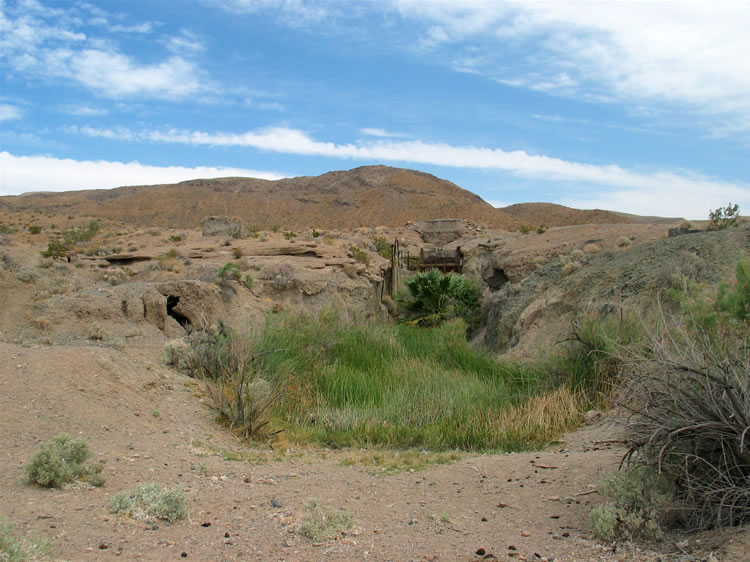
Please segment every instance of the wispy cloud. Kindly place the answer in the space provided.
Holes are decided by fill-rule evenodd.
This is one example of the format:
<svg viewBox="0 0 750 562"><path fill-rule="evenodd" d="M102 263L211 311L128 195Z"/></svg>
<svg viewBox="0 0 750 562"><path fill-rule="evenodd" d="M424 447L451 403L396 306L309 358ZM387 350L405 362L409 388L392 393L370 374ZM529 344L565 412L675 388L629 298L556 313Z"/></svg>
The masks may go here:
<svg viewBox="0 0 750 562"><path fill-rule="evenodd" d="M61 191L91 189L104 189L127 185L145 185L171 183L199 178L234 177L251 177L274 180L286 176L273 172L224 167L182 167L174 166L164 167L143 165L137 162L81 161L40 156L16 156L7 152L0 152L0 169L2 169L2 182L0 182L0 195L14 195L36 191Z"/></svg>
<svg viewBox="0 0 750 562"><path fill-rule="evenodd" d="M671 103L731 123L739 116L745 124L750 116L750 61L744 54L750 51L750 35L746 32L750 17L750 4L743 2L665 2L645 4L626 2L530 2L519 0L465 0L459 3L440 0L391 0L391 6L406 18L423 24L421 48L433 49L441 58L462 69L485 75L511 85L565 95L610 99L632 103ZM500 64L505 56L514 56L514 65Z"/></svg>
<svg viewBox="0 0 750 562"><path fill-rule="evenodd" d="M189 45L187 36L183 33L182 55L173 55L156 62L142 62L123 52L108 38L91 37L81 30L82 22L71 11L47 9L35 1L24 1L4 13L0 13L0 60L16 73L46 80L62 80L78 84L105 98L140 97L175 100L185 98L215 88L198 65L188 55L196 51L197 45ZM129 26L118 26L121 32L146 33L154 26L150 21Z"/></svg>
<svg viewBox="0 0 750 562"><path fill-rule="evenodd" d="M313 23L320 23L333 13L339 13L342 4L324 0L204 0L204 3L238 14L251 14L263 11L273 12L279 15L281 19L290 25L295 27Z"/></svg>
<svg viewBox="0 0 750 562"><path fill-rule="evenodd" d="M362 128L359 132L365 135L383 138L405 138L409 136L409 135L403 133L388 131L382 128Z"/></svg>
<svg viewBox="0 0 750 562"><path fill-rule="evenodd" d="M373 142L341 144L315 140L301 130L279 127L270 128L242 133L208 132L172 129L163 131L119 129L102 129L86 127L69 129L88 136L118 140L172 143L197 146L244 147L280 153L380 162L390 162L499 171L521 177L567 185L586 185L578 190L577 200L588 206L595 201L617 201L618 206L604 207L630 212L653 214L679 214L690 217L703 216L708 201L733 201L750 208L750 185L712 178L687 170L634 170L615 165L596 165L570 161L545 155L536 155L520 150L508 151L498 148L453 145L418 141L377 140ZM661 202L659 206L651 206L657 201ZM571 197L561 193L560 198ZM675 209L667 213L662 210Z"/></svg>
<svg viewBox="0 0 750 562"><path fill-rule="evenodd" d="M9 104L0 103L0 121L5 121L21 119L23 115L22 111L19 107Z"/></svg>
<svg viewBox="0 0 750 562"><path fill-rule="evenodd" d="M72 115L88 117L95 117L109 114L106 109L84 105L66 105L58 107L60 111L67 114Z"/></svg>
<svg viewBox="0 0 750 562"><path fill-rule="evenodd" d="M131 25L115 24L109 27L109 30L114 33L148 34L152 32L157 25L152 22L141 22L143 23Z"/></svg>

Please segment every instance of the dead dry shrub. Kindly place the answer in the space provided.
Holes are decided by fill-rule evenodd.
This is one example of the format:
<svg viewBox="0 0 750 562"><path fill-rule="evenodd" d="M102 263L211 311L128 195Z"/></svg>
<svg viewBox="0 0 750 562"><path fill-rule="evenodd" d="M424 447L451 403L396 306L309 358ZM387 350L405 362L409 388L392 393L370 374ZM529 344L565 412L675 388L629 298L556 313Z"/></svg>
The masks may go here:
<svg viewBox="0 0 750 562"><path fill-rule="evenodd" d="M585 245L584 244L583 251L585 254L589 255L597 253L601 251L601 247L597 244L593 243L589 243Z"/></svg>
<svg viewBox="0 0 750 562"><path fill-rule="evenodd" d="M564 276L570 275L572 273L580 269L581 265L578 261L572 261L567 263L563 267L561 271Z"/></svg>
<svg viewBox="0 0 750 562"><path fill-rule="evenodd" d="M618 238L617 243L618 247L625 248L631 245L631 241L629 237L627 236L622 236Z"/></svg>
<svg viewBox="0 0 750 562"><path fill-rule="evenodd" d="M650 330L648 349L623 349L619 356L624 384L620 405L631 412L627 427L630 448L626 460L633 464L646 466L665 476L673 486L681 523L690 528L699 529L743 524L750 521L750 380L750 338L747 323L730 318L719 318L718 324L706 324L693 316L686 322L663 315L661 326Z"/></svg>
<svg viewBox="0 0 750 562"><path fill-rule="evenodd" d="M193 334L190 340L191 352L186 361L188 371L205 382L207 393L212 405L217 411L221 419L229 425L230 429L247 438L265 437L272 434L268 429L271 410L281 397L281 389L266 377L265 361L270 352L256 353L255 349L257 342L251 334L238 334L222 326L215 330L205 329Z"/></svg>

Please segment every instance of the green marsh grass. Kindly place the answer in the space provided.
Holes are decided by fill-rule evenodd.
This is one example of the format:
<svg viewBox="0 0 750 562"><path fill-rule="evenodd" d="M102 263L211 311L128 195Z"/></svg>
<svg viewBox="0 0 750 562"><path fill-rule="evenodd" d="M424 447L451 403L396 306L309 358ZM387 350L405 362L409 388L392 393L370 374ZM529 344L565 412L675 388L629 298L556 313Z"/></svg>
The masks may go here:
<svg viewBox="0 0 750 562"><path fill-rule="evenodd" d="M319 317L292 316L272 317L259 338L257 353L263 355L264 375L271 383L282 386L281 398L274 410L274 421L287 432L288 438L302 442L315 442L332 447L369 447L414 448L438 451L521 450L541 446L548 435L529 423L515 428L509 423L507 409L520 407L529 400L550 390L545 371L519 363L498 362L493 356L471 347L465 338L465 326L460 319L432 328L342 319L333 313L322 313ZM567 430L578 418L569 415Z"/></svg>

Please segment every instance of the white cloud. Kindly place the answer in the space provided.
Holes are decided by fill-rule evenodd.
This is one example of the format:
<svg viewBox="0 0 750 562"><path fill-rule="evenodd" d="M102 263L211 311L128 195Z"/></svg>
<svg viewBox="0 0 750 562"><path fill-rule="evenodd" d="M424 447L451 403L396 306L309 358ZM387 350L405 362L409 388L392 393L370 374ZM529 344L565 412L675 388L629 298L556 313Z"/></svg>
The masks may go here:
<svg viewBox="0 0 750 562"><path fill-rule="evenodd" d="M0 121L5 121L21 119L23 114L22 110L16 106L8 104L0 103Z"/></svg>
<svg viewBox="0 0 750 562"><path fill-rule="evenodd" d="M326 19L333 12L338 12L336 3L323 0L203 0L206 3L234 13L245 14L251 14L263 11L273 11L279 14L286 23L293 26L297 26L310 23L319 23Z"/></svg>
<svg viewBox="0 0 750 562"><path fill-rule="evenodd" d="M602 2L595 0L576 2L530 2L523 0L391 0L391 5L404 17L424 24L421 47L450 48L439 55L458 68L486 75L508 84L568 95L602 99L614 99L634 104L649 102L676 104L731 123L739 116L746 124L750 113L750 59L744 54L750 52L750 35L747 30L750 19L750 2ZM504 56L513 57L513 64L501 64Z"/></svg>
<svg viewBox="0 0 750 562"><path fill-rule="evenodd" d="M127 25L117 24L113 25L108 29L112 32L119 33L126 33L147 34L152 32L155 26L154 22L143 22L143 23L131 25Z"/></svg>
<svg viewBox="0 0 750 562"><path fill-rule="evenodd" d="M362 128L359 132L365 135L384 138L404 138L410 136L403 133L387 131L387 130L380 128Z"/></svg>
<svg viewBox="0 0 750 562"><path fill-rule="evenodd" d="M75 80L107 97L119 97L137 94L167 99L182 98L192 95L204 89L198 78L199 73L194 64L177 55L156 64L138 64L132 58L119 53L88 49L63 59Z"/></svg>
<svg viewBox="0 0 750 562"><path fill-rule="evenodd" d="M687 216L693 218L703 216L709 198L713 202L728 200L739 203L743 208L750 208L750 184L734 183L688 171L658 170L635 170L613 165L595 165L570 161L548 156L530 154L523 150L509 151L495 148L429 143L417 140L407 141L385 140L354 144L340 144L315 140L300 130L278 127L240 133L212 133L174 129L162 131L134 131L127 129L100 129L86 127L70 129L88 136L119 140L160 142L200 146L245 147L286 154L333 157L344 159L415 164L499 171L521 177L570 185L586 184L577 200L589 207L596 201L614 201L619 206L592 205L623 211L650 214ZM653 201L661 202L658 206L651 207ZM571 197L561 193L560 199Z"/></svg>
<svg viewBox="0 0 750 562"><path fill-rule="evenodd" d="M232 177L250 177L273 180L280 179L285 176L272 172L233 168L211 167L180 167L174 166L164 167L144 165L137 162L89 161L81 161L43 156L16 156L4 151L0 153L0 195L13 195L37 191L62 191L92 189L104 189L127 185L146 185L170 183L201 178Z"/></svg>
<svg viewBox="0 0 750 562"><path fill-rule="evenodd" d="M183 28L180 35L167 37L164 42L168 50L173 53L180 55L190 55L204 51L205 47L196 34Z"/></svg>
<svg viewBox="0 0 750 562"><path fill-rule="evenodd" d="M171 56L156 62L144 63L121 51L111 39L89 36L78 29L83 23L71 14L76 10L49 10L36 2L22 2L6 13L0 12L0 61L15 72L47 80L64 80L78 84L106 98L141 97L175 100L215 90L200 68L188 56L201 47L185 33L174 40L182 39L179 49L184 56ZM147 33L154 27L152 21L129 26L115 25L110 30L134 33ZM81 3L78 7L91 11L91 6Z"/></svg>
<svg viewBox="0 0 750 562"><path fill-rule="evenodd" d="M60 111L71 115L93 117L105 115L109 112L105 109L84 105L68 105L66 106L60 106Z"/></svg>

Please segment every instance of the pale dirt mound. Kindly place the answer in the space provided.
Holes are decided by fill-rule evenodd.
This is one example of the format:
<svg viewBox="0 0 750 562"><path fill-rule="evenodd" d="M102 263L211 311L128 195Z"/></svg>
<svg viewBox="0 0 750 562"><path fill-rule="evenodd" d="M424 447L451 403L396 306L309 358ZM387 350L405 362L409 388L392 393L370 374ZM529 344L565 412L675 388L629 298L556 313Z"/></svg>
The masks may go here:
<svg viewBox="0 0 750 562"><path fill-rule="evenodd" d="M477 196L452 183L422 172L381 166L369 166L346 171L331 172L320 176L292 178L274 181L245 178L228 178L189 181L171 185L124 187L114 189L57 193L42 193L0 198L0 207L5 206L9 210L41 211L54 214L96 217L145 226L180 228L194 228L206 217L214 215L229 215L237 217L245 223L267 230L276 224L286 229L315 228L351 229L364 226L402 226L410 220L426 220L451 217L461 218L500 229L515 230L520 224L519 220L494 208Z"/></svg>
<svg viewBox="0 0 750 562"><path fill-rule="evenodd" d="M524 223L536 227L541 225L552 226L565 226L591 224L612 224L645 222L638 219L635 215L629 216L619 213L603 210L582 210L551 203L522 203L504 207L499 210L515 217Z"/></svg>

